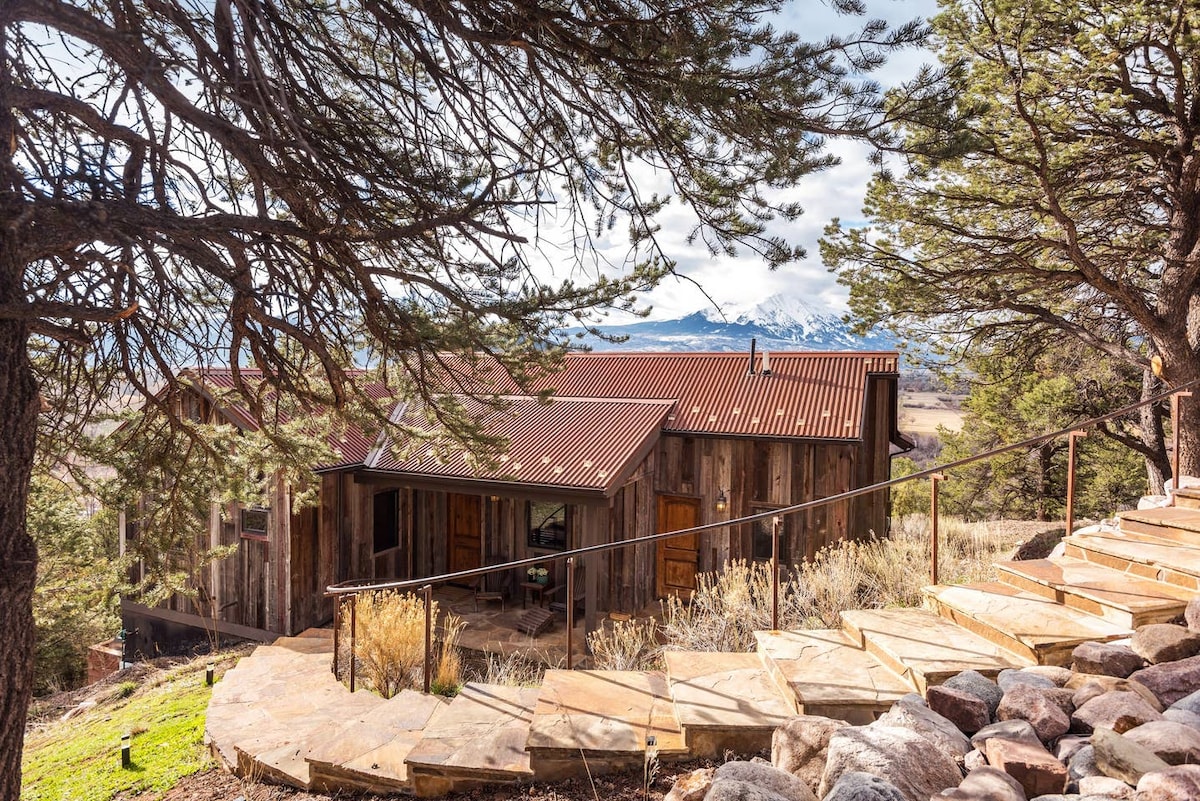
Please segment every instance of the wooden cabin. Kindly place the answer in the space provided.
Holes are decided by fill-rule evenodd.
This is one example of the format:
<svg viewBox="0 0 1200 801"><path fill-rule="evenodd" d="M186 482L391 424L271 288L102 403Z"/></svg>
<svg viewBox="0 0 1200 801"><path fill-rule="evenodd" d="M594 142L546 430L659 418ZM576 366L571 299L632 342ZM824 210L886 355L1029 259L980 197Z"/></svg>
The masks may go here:
<svg viewBox="0 0 1200 801"><path fill-rule="evenodd" d="M500 411L477 403L474 411L486 431L509 442L494 466L481 469L462 453L438 456L430 447L363 437L340 443L341 462L317 468L321 479L319 506L293 509L287 487L278 485L270 509L214 509L211 542L240 545L237 555L215 566L205 578L224 625L290 635L331 620L333 603L322 596L326 586L348 580L420 578L743 517L866 486L889 478L891 453L910 444L897 431L897 354L893 352L778 352L756 357L741 353L608 353L567 355L562 368L533 389L554 389L550 402L514 393ZM731 559L770 559L770 523L733 525L586 557L575 578L590 631L601 611L635 612L661 596L692 591L698 572L717 570ZM780 557L790 564L808 559L833 542L886 535L889 515L889 495L884 490L785 517ZM519 598L526 576L513 571L486 579L486 588ZM418 427L426 420L419 407L400 405L393 417ZM564 584L564 565L548 565L550 584ZM208 371L201 380L219 385L228 378L219 371Z"/></svg>

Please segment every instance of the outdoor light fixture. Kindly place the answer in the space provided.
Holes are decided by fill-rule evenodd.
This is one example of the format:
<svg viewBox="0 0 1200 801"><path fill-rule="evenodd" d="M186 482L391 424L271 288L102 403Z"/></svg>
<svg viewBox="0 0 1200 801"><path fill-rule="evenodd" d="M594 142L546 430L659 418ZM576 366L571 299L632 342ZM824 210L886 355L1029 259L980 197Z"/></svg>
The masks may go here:
<svg viewBox="0 0 1200 801"><path fill-rule="evenodd" d="M715 503L715 508L717 512L725 512L728 507L728 500L724 490L721 489Z"/></svg>

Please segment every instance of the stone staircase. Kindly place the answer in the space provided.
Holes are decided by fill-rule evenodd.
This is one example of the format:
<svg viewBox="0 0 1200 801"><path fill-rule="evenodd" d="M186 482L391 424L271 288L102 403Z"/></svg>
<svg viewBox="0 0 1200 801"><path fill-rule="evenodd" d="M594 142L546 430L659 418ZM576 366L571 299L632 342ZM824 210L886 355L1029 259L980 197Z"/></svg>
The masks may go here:
<svg viewBox="0 0 1200 801"><path fill-rule="evenodd" d="M388 701L368 692L349 693L331 674L332 643L328 632L313 631L256 649L215 686L206 731L215 754L239 774L327 792L409 793L429 797L495 783L541 781L641 766L652 755L661 760L754 752L769 747L772 730L789 716L801 712L869 723L907 692L921 692L968 668L992 676L1006 668L1036 664L1068 664L1073 647L1084 641L1108 641L1129 636L1134 626L1176 618L1200 588L1200 492L1183 490L1173 508L1122 513L1118 530L1067 537L1064 557L997 564L997 582L925 588L927 608L844 611L841 629L757 632L757 653L667 653L665 672L550 670L539 688L468 684L450 701L407 691Z"/></svg>

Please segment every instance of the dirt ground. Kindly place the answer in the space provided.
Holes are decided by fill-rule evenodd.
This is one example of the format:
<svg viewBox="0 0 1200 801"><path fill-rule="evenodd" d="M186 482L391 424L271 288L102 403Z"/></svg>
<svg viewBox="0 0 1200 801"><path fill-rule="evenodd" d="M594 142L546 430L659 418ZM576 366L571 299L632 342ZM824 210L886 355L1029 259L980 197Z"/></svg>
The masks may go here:
<svg viewBox="0 0 1200 801"><path fill-rule="evenodd" d="M660 801L672 786L676 777L700 767L709 766L713 763L692 761L684 763L661 765L647 788L640 772L594 777L594 785L585 778L545 785L500 786L447 796L451 801ZM304 792L277 786L243 781L221 770L215 768L186 777L163 797L164 801L331 801L335 798L357 798L361 801L377 801L375 796L330 796ZM153 793L121 801L153 801Z"/></svg>

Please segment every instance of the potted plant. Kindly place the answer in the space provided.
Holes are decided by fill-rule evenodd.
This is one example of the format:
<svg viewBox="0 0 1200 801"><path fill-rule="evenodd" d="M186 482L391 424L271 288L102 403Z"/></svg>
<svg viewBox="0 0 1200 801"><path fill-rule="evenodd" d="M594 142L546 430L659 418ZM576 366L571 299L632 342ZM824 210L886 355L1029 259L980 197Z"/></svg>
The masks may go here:
<svg viewBox="0 0 1200 801"><path fill-rule="evenodd" d="M527 574L530 581L543 585L547 585L549 578L549 572L547 568L539 566L532 566L527 569Z"/></svg>

